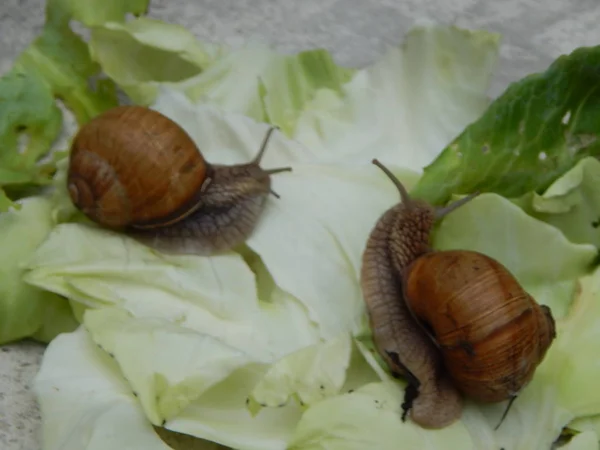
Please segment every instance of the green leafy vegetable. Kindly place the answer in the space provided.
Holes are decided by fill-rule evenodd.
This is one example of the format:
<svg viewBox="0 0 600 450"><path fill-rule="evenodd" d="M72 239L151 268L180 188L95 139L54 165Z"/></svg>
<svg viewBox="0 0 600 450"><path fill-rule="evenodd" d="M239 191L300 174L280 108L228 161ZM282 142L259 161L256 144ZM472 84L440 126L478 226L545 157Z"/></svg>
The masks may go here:
<svg viewBox="0 0 600 450"><path fill-rule="evenodd" d="M587 436L585 439L586 442L593 438L597 447L589 447L592 448L596 448L600 447L600 415L593 416L581 417L576 419L569 424L566 430L566 438L572 442L578 440L576 439L583 435Z"/></svg>
<svg viewBox="0 0 600 450"><path fill-rule="evenodd" d="M190 404L218 382L223 380L236 370L256 361L256 373L260 370L261 362L252 355L230 346L219 339L170 322L163 319L138 319L120 309L104 308L85 312L84 324L94 341L114 358L127 381L136 394L149 420L156 426L176 416ZM189 356L182 359L181 353Z"/></svg>
<svg viewBox="0 0 600 450"><path fill-rule="evenodd" d="M550 382L558 388L560 402L578 417L594 416L600 414L600 393L594 387L595 381L600 374L600 367L597 362L596 356L600 348L600 327L597 320L600 315L600 268L592 274L579 279L579 291L568 316L561 321L557 331L558 339L552 347L547 359L546 366L552 368Z"/></svg>
<svg viewBox="0 0 600 450"><path fill-rule="evenodd" d="M77 2L73 0L48 0L46 7L46 21L40 35L20 56L15 63L15 67L23 67L25 71L43 78L44 86L52 96L62 99L72 111L80 125L104 110L117 104L116 92L113 83L107 80L97 79L95 90L90 87L90 78L100 75L100 66L91 60L86 42L70 28L70 20L77 20L87 25L97 24L101 21L123 21L126 12L131 11L139 13L145 10L148 0L132 0L118 3L113 0L108 2L98 0L85 2Z"/></svg>
<svg viewBox="0 0 600 450"><path fill-rule="evenodd" d="M93 29L90 47L94 59L100 63L105 71L136 103L149 104L155 101L161 86L179 89L195 102L206 102L217 105L229 111L242 113L257 120L276 124L288 135L292 135L298 115L319 89L331 89L339 93L342 84L349 80L354 71L336 66L326 50L312 50L293 55L283 55L263 45L250 44L237 49L199 43L191 32L182 27L146 18L141 18L125 24L109 23Z"/></svg>
<svg viewBox="0 0 600 450"><path fill-rule="evenodd" d="M89 46L92 58L101 64L103 70L135 103L147 105L153 102L162 83L175 84L202 72L221 51L219 47L214 48L199 42L191 32L180 26L144 17L125 23L110 22L92 28Z"/></svg>
<svg viewBox="0 0 600 450"><path fill-rule="evenodd" d="M600 447L600 440L598 436L595 432L591 431L585 431L573 437L565 446L561 447L561 450L598 450Z"/></svg>
<svg viewBox="0 0 600 450"><path fill-rule="evenodd" d="M34 389L39 401L42 418L43 449L79 450L93 450L139 448L146 450L173 450L159 436L145 416L130 388L120 374L116 365L107 354L100 350L87 334L83 327L74 332L59 336L51 342L44 356L40 372L36 376ZM213 443L208 443L204 446L186 447L195 450L212 450L216 448Z"/></svg>
<svg viewBox="0 0 600 450"><path fill-rule="evenodd" d="M556 405L552 391L543 389L538 385L529 390L522 402L515 402L513 412L497 432L493 431L502 412L501 407L490 407L478 408L471 404L467 405L461 421L441 430L425 430L409 422L403 423L399 420L404 391L392 382L379 382L365 385L354 392L325 400L307 410L298 425L293 439L288 448L292 450L357 450L367 448L375 448L385 450L398 448L399 441L408 448L435 450L446 448L459 448L467 450L497 450L502 447L513 450L547 450L560 430L561 424L569 420L570 414Z"/></svg>
<svg viewBox="0 0 600 450"><path fill-rule="evenodd" d="M79 0L48 0L49 9L54 9L66 11L70 11L73 18L87 26L91 26L102 25L108 22L121 22L125 20L127 14L140 15L147 11L150 0L87 0L83 1Z"/></svg>
<svg viewBox="0 0 600 450"><path fill-rule="evenodd" d="M43 198L29 198L21 202L21 208L0 215L0 247L2 251L0 259L0 344L18 340L33 335L39 340L48 342L60 333L74 330L77 326L66 300L46 290L39 289L24 282L22 276L24 272L23 266L38 246L46 237L54 225L51 216L51 203Z"/></svg>
<svg viewBox="0 0 600 450"><path fill-rule="evenodd" d="M336 338L326 342L322 345L305 347L284 357L269 369L262 380L253 390L252 397L257 403L269 407L276 407L287 404L291 395L297 396L300 405L309 405L329 396L338 394L343 387L346 377L346 373L349 367L352 349L352 341L349 334L345 333Z"/></svg>
<svg viewBox="0 0 600 450"><path fill-rule="evenodd" d="M506 197L518 197L530 191L542 191L580 160L588 156L600 155L600 142L598 138L600 118L600 92L595 88L600 82L600 47L577 48L570 54L559 57L545 72L528 76L512 85L492 103L482 116L445 147L439 157L425 168L423 176L413 191L413 195L439 204L445 202L453 194L464 194L477 190L497 193Z"/></svg>
<svg viewBox="0 0 600 450"><path fill-rule="evenodd" d="M392 48L374 64L359 71L342 88L342 92L330 89L320 89L312 102L307 104L300 117L293 137L311 150L313 160L340 162L369 162L375 156L387 164L394 164L419 173L459 132L483 113L489 102L486 93L497 59L499 43L499 35L482 31L470 31L453 27L433 27L416 27L407 34L402 46Z"/></svg>
<svg viewBox="0 0 600 450"><path fill-rule="evenodd" d="M580 243L590 243L600 248L600 192L597 188L600 184L600 163L596 158L588 157L582 159L571 169L558 179L541 194L533 192L515 201L520 206L529 214L561 230L571 242Z"/></svg>
<svg viewBox="0 0 600 450"><path fill-rule="evenodd" d="M199 76L182 84L181 88L195 102L209 102L219 105L229 111L242 113L257 120L271 123L278 126L289 136L293 135L298 118L309 101L322 89L328 89L341 94L342 85L350 79L355 71L335 65L329 52L322 50L312 50L301 52L295 55L282 55L262 45L254 44L232 51ZM244 73L244 80L240 80L240 73Z"/></svg>

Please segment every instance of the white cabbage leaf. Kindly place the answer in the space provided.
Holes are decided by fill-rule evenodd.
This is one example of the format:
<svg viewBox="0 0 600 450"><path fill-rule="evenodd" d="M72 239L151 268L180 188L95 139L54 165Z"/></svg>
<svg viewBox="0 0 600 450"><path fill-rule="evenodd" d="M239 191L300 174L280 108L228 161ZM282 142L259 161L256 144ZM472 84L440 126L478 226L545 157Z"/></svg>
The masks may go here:
<svg viewBox="0 0 600 450"><path fill-rule="evenodd" d="M142 448L146 450L167 450L172 449L157 435L127 383L121 376L116 365L106 353L102 352L90 338L81 326L77 331L60 335L50 343L44 355L40 370L36 376L33 388L39 403L42 420L43 450L107 450L133 448Z"/></svg>
<svg viewBox="0 0 600 450"><path fill-rule="evenodd" d="M376 63L356 73L350 82L343 86L342 94L326 89L321 89L299 118L294 138L311 149L314 158L326 161L355 161L368 162L375 157L388 164L394 164L420 173L464 128L479 117L490 103L486 93L497 61L500 38L498 34L457 28L425 25L410 29L401 46L392 48Z"/></svg>

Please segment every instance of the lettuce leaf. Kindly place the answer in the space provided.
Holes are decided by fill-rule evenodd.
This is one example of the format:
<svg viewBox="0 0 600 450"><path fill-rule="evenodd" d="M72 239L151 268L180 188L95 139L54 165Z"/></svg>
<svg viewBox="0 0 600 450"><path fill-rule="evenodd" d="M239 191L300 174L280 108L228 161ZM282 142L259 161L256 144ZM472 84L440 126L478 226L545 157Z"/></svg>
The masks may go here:
<svg viewBox="0 0 600 450"><path fill-rule="evenodd" d="M304 413L288 449L293 450L309 450L325 449L330 450L375 448L384 450L397 448L400 441L407 448L417 448L427 450L437 450L443 448L458 448L468 450L496 450L503 448L514 450L547 450L564 424L572 416L556 405L552 388L543 388L541 383L534 385L512 406L511 411L498 431L493 431L502 414L502 408L498 405L481 407L468 403L463 414L462 420L441 430L425 430L409 421L404 423L400 421L403 391L395 382L377 382L368 384L353 392L327 399L311 407Z"/></svg>
<svg viewBox="0 0 600 450"><path fill-rule="evenodd" d="M101 64L103 69L136 103L151 104L156 100L160 86L181 90L195 103L210 103L231 112L238 112L260 121L268 122L278 126L288 135L292 135L298 115L319 89L331 89L339 93L342 84L349 80L354 70L337 66L328 52L322 49L305 51L294 55L283 55L264 45L253 43L235 49L222 45L211 45L198 42L192 33L183 27L143 17L126 23L109 23L92 29L90 47L93 58Z"/></svg>
<svg viewBox="0 0 600 450"><path fill-rule="evenodd" d="M91 57L101 65L103 71L137 104L149 105L155 100L160 83L176 84L186 79L202 73L221 52L220 47L200 43L191 32L182 26L168 23L146 17L142 17L125 23L109 22L92 27L89 45Z"/></svg>
<svg viewBox="0 0 600 450"><path fill-rule="evenodd" d="M0 247L2 251L0 261L0 345L9 342L32 336L41 341L48 342L60 333L75 330L77 324L65 299L51 292L27 284L22 277L25 271L23 266L50 232L54 224L50 216L51 204L47 199L40 197L33 197L20 201L21 208L0 214Z"/></svg>
<svg viewBox="0 0 600 450"><path fill-rule="evenodd" d="M600 118L600 93L596 88L600 80L600 47L583 47L556 59L545 72L530 75L513 84L486 109L485 113L446 146L440 155L425 168L423 175L412 194L438 204L444 203L454 194L466 194L474 191L493 192L506 197L519 197L530 191L541 192L573 166L578 161L588 156L600 155L600 144L598 137Z"/></svg>
<svg viewBox="0 0 600 450"><path fill-rule="evenodd" d="M117 366L106 353L99 349L81 326L74 332L59 336L50 343L44 355L40 370L34 381L34 390L41 410L43 450L95 450L137 448L148 450L173 450L178 447L171 447L167 445L147 420L130 388L119 374ZM194 439L193 445L185 447L191 450L211 450L219 448L212 443Z"/></svg>
<svg viewBox="0 0 600 450"><path fill-rule="evenodd" d="M580 433L575 436L565 445L560 448L563 450L598 450L600 447L600 440L598 436L595 432L591 431L585 431Z"/></svg>
<svg viewBox="0 0 600 450"><path fill-rule="evenodd" d="M532 192L514 201L529 214L561 230L570 241L576 243L588 243L600 248L600 197L597 187L600 182L600 163L596 158L588 157L582 159L571 169L549 186L543 193L539 194Z"/></svg>
<svg viewBox="0 0 600 450"><path fill-rule="evenodd" d="M548 355L546 365L552 367L553 384L558 388L560 402L578 417L592 416L600 414L600 394L593 385L600 375L600 367L597 362L597 355L600 350L600 328L598 324L598 318L600 314L600 269L596 269L595 273L579 279L578 294L569 313L559 324L557 331L559 338L552 347L552 351Z"/></svg>
<svg viewBox="0 0 600 450"><path fill-rule="evenodd" d="M64 419L70 418L72 409L81 419L76 422L77 432L69 424L60 424L59 428L51 417L44 416L46 448L54 448L52 443L72 437L84 449L96 449L91 427L101 434L103 426L108 426L112 418L120 420L120 414L113 413L113 409L128 409L137 424L130 434L141 442L151 441L155 438L151 428L142 426L140 415L162 430L172 430L239 449L283 449L287 444L301 415L302 404L284 402L275 407L252 412L250 398L261 390L260 387L268 386L276 372L281 377L296 377L297 373L292 366L289 371L282 370L290 361L300 362L299 355L304 355L303 361L315 370L316 379L304 380L305 393L317 401L316 394L321 398L337 394L340 389L348 390L377 378L347 336L310 346L300 352L290 354L269 367L234 349L223 351L227 346L204 334L163 320L137 318L118 308L89 310L85 313L84 327L71 334L61 336L51 343L34 386L44 413L63 414ZM347 348L345 363L339 368L335 361L319 360L319 355L331 354L336 349ZM335 370L340 377L336 391L327 393L320 386L327 382L327 368ZM87 389L99 393L81 402L81 396ZM69 410L69 417L65 417L61 408ZM96 418L107 411L101 422ZM126 439L122 430L118 439ZM317 362L325 362L325 368Z"/></svg>
<svg viewBox="0 0 600 450"><path fill-rule="evenodd" d="M293 55L283 55L263 45L251 44L230 52L196 78L183 82L180 88L195 102L207 102L221 106L228 111L242 113L258 121L268 122L278 126L286 135L293 136L297 120L307 103L322 89L328 89L341 94L343 84L351 79L354 70L337 66L328 51L320 49L303 51ZM245 78L242 83L238 73L244 73Z"/></svg>
<svg viewBox="0 0 600 450"><path fill-rule="evenodd" d="M211 336L159 319L144 319L136 318L121 309L105 308L85 311L84 324L96 344L114 358L128 382L138 398L149 420L155 425L159 425L175 416L212 386L221 381L234 371L256 361L257 371L260 371L260 361L238 349L230 346ZM184 359L180 358L181 353L189 356ZM178 351L172 352L175 347Z"/></svg>
<svg viewBox="0 0 600 450"><path fill-rule="evenodd" d="M590 447L592 448L596 448L600 447L600 415L594 415L592 416L588 416L580 417L572 421L563 432L565 436L565 440L574 441L582 435L593 437L596 443L596 447ZM585 441L588 441L590 438L586 436Z"/></svg>
<svg viewBox="0 0 600 450"><path fill-rule="evenodd" d="M291 395L296 396L301 405L309 405L325 397L335 395L342 389L350 363L352 348L352 341L349 334L343 333L338 337L319 345L308 346L286 356L269 368L265 375L252 392L251 399L265 407L275 407L287 404Z"/></svg>
<svg viewBox="0 0 600 450"><path fill-rule="evenodd" d="M28 283L62 295L76 302L92 308L119 307L141 318L162 319L211 335L229 345L257 355L260 359L285 353L307 343L312 343L318 334L296 299L278 290L271 291L268 297L257 298L257 287L253 273L240 255L233 254L212 258L161 255L138 243L120 236L80 224L63 224L54 228L46 240L28 262L29 272L24 278ZM285 339L277 339L273 333L287 328L299 331Z"/></svg>
<svg viewBox="0 0 600 450"><path fill-rule="evenodd" d="M486 93L498 56L499 36L492 33L440 26L424 26L411 29L406 36L402 45L392 48L376 63L357 72L349 83L344 85L341 93L331 89L320 89L299 118L294 138L310 149L315 160L339 162L354 161L368 163L374 156L387 164L392 164L420 173L458 133L483 113L489 102Z"/></svg>
<svg viewBox="0 0 600 450"><path fill-rule="evenodd" d="M135 317L115 307L86 311L84 323L95 343L112 357L137 398L150 422L168 429L238 448L255 449L280 449L289 437L300 414L299 406L293 404L285 405L273 410L266 410L257 416L248 412L247 401L252 387L261 379L268 367L266 358L261 360L259 352L247 353L205 333L161 319L147 319Z"/></svg>

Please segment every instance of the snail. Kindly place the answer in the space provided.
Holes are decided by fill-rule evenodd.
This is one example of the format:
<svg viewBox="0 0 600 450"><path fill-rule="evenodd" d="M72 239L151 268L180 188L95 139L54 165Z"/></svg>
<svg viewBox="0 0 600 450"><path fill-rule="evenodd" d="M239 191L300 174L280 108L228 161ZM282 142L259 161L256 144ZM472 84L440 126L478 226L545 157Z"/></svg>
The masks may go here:
<svg viewBox="0 0 600 450"><path fill-rule="evenodd" d="M379 218L368 238L362 259L361 286L376 349L395 377L404 377L407 382L402 409L402 422L409 415L414 423L426 429L445 428L460 418L465 397L484 404L509 400L500 424L515 398L530 381L556 336L554 320L550 308L539 304L519 284L515 277L499 262L479 252L460 250L436 251L430 245L431 229L438 220L476 197L479 193L473 193L444 207L434 207L422 200L410 198L402 183L376 159L372 162L380 168L399 190L401 202L390 208Z"/></svg>
<svg viewBox="0 0 600 450"><path fill-rule="evenodd" d="M113 108L97 116L79 129L72 142L67 177L67 187L72 203L90 220L107 229L120 230L160 250L201 254L211 254L229 250L246 240L255 228L269 193L279 197L271 188L271 174L292 170L288 167L264 170L259 165L270 137L275 127L269 129L255 158L248 163L233 165L218 165L208 163L186 131L171 119L155 110L141 106L129 105Z"/></svg>

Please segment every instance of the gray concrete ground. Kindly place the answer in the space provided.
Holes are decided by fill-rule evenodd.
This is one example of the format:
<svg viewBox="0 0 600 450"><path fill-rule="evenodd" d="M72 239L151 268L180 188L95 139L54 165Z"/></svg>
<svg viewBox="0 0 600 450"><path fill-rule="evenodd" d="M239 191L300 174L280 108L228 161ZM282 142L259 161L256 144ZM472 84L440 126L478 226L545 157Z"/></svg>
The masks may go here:
<svg viewBox="0 0 600 450"><path fill-rule="evenodd" d="M557 56L580 46L600 44L600 3L596 0L502 0L288 0L151 0L151 16L186 26L202 39L236 44L248 38L257 38L269 42L282 51L288 52L321 46L331 51L340 64L361 67L375 60L388 46L396 44L416 20L429 19L470 28L482 28L504 34L500 64L490 92L496 96L511 82L530 72L542 70ZM39 365L44 347L28 342L3 347L0 352L0 450L36 450L41 449L38 436L39 416L35 402L29 391L29 385ZM9 68L12 61L38 33L43 22L44 0L0 0L0 74ZM181 443L180 448L191 448Z"/></svg>

